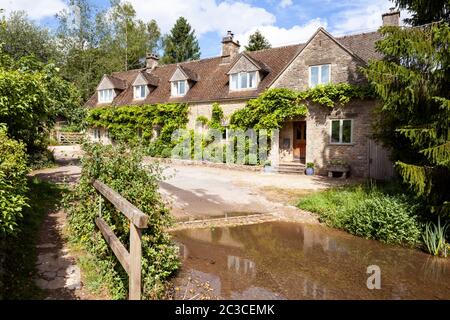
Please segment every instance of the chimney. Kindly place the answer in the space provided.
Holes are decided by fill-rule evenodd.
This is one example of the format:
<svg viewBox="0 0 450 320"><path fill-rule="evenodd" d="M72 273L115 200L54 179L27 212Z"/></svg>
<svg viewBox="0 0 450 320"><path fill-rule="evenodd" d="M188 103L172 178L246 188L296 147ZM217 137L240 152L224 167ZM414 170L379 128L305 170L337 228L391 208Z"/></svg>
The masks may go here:
<svg viewBox="0 0 450 320"><path fill-rule="evenodd" d="M389 8L389 12L382 14L382 21L383 21L382 25L385 26L399 26L400 18L400 11L394 7Z"/></svg>
<svg viewBox="0 0 450 320"><path fill-rule="evenodd" d="M227 35L222 39L222 63L230 63L239 52L240 45L239 42L234 40L234 35L231 31L227 31Z"/></svg>
<svg viewBox="0 0 450 320"><path fill-rule="evenodd" d="M149 54L147 54L146 59L146 65L147 71L152 71L157 65L158 67L159 62L159 58L157 54L153 53Z"/></svg>

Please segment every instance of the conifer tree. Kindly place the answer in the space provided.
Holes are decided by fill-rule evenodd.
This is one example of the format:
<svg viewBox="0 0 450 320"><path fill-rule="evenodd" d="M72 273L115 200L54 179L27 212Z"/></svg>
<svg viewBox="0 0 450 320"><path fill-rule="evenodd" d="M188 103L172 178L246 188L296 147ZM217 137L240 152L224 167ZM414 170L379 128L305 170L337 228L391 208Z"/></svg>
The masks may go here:
<svg viewBox="0 0 450 320"><path fill-rule="evenodd" d="M269 42L262 34L259 30L256 30L249 38L249 42L247 46L245 48L246 51L254 51L271 48L271 44Z"/></svg>
<svg viewBox="0 0 450 320"><path fill-rule="evenodd" d="M195 34L195 30L193 30L188 22L184 17L180 17L175 24L168 35L166 35L163 41L164 55L161 60L161 62L166 64L175 63L199 59L200 57L200 48Z"/></svg>
<svg viewBox="0 0 450 320"><path fill-rule="evenodd" d="M448 23L441 21L421 26L403 28L392 26L384 27L380 30L384 38L377 43L377 48L384 56L384 60L372 61L365 70L365 74L373 85L381 101L375 136L391 149L397 170L405 182L409 184L430 206L431 210L440 214L450 214L450 194L449 190L450 174L450 28ZM419 11L415 17L421 22L422 15Z"/></svg>

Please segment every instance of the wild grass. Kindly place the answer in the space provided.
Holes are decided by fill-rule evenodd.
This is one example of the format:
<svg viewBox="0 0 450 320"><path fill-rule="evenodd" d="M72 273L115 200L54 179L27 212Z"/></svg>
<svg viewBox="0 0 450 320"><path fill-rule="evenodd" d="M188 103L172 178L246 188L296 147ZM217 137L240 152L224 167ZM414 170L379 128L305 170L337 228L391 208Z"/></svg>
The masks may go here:
<svg viewBox="0 0 450 320"><path fill-rule="evenodd" d="M43 297L41 291L36 285L33 280L36 274L36 264L37 255L36 246L38 238L38 231L47 212L56 209L59 205L61 194L65 191L59 186L35 178L29 180L29 191L28 195L30 207L23 210L23 217L19 223L20 231L13 236L9 236L0 240L0 251L2 264L0 266L0 299L38 299Z"/></svg>
<svg viewBox="0 0 450 320"><path fill-rule="evenodd" d="M425 229L423 233L423 239L425 246L427 250L431 255L447 257L448 255L448 246L446 242L446 236L448 229L450 225L448 222L441 225L440 217L438 217L437 225L432 222L428 222L425 226Z"/></svg>
<svg viewBox="0 0 450 320"><path fill-rule="evenodd" d="M388 243L416 245L420 242L421 230L418 214L420 205L411 197L400 192L398 186L392 185L377 186L372 184L368 185L348 186L335 188L313 194L299 201L298 208L317 213L321 221L332 227L345 230L352 234L366 238L378 240Z"/></svg>

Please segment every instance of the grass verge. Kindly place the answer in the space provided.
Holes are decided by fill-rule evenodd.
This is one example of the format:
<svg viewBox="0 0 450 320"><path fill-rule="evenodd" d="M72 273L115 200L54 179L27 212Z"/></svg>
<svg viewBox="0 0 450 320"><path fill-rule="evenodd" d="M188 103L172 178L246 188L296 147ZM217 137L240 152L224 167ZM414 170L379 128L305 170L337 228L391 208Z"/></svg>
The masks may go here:
<svg viewBox="0 0 450 320"><path fill-rule="evenodd" d="M58 185L33 178L28 181L29 186L29 190L28 194L30 207L24 209L22 220L20 222L20 231L16 234L0 240L0 250L3 256L2 260L0 288L0 299L39 299L43 297L41 291L34 282L36 274L36 265L37 253L36 246L38 238L38 231L47 212L57 209L60 203L64 189Z"/></svg>
<svg viewBox="0 0 450 320"><path fill-rule="evenodd" d="M298 207L318 214L321 221L332 227L345 230L352 234L366 238L378 240L383 242L397 244L416 245L421 242L422 225L419 214L423 209L417 201L412 196L402 193L398 186L392 184L378 185L367 185L349 186L331 189L313 194L302 199L298 203Z"/></svg>

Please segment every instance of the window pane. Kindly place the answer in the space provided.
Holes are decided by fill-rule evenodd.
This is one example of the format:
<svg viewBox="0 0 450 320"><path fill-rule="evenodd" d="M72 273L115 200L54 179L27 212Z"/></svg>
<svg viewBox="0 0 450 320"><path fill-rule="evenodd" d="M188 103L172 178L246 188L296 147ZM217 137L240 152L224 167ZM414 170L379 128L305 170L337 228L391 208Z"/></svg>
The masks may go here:
<svg viewBox="0 0 450 320"><path fill-rule="evenodd" d="M345 143L351 143L351 120L343 120L342 142Z"/></svg>
<svg viewBox="0 0 450 320"><path fill-rule="evenodd" d="M241 73L240 75L241 81L240 89L241 88L243 89L248 87L248 83L247 78L248 73Z"/></svg>
<svg viewBox="0 0 450 320"><path fill-rule="evenodd" d="M146 87L143 85L141 86L140 87L140 97L143 98L145 97L145 93L146 89L145 91Z"/></svg>
<svg viewBox="0 0 450 320"><path fill-rule="evenodd" d="M318 85L319 81L319 67L315 66L311 66L313 67L310 67L310 83L311 87L314 87Z"/></svg>
<svg viewBox="0 0 450 320"><path fill-rule="evenodd" d="M339 143L340 141L339 137L340 125L340 121L338 120L334 120L332 121L331 138L331 142L334 143Z"/></svg>
<svg viewBox="0 0 450 320"><path fill-rule="evenodd" d="M235 90L238 89L238 74L232 74L231 77L231 88Z"/></svg>
<svg viewBox="0 0 450 320"><path fill-rule="evenodd" d="M322 84L326 84L330 82L329 72L330 70L329 65L322 65L321 68L321 82Z"/></svg>
<svg viewBox="0 0 450 320"><path fill-rule="evenodd" d="M256 72L250 72L249 75L249 88L255 88L256 86Z"/></svg>
<svg viewBox="0 0 450 320"><path fill-rule="evenodd" d="M180 95L184 95L185 93L185 82L183 81L179 81L178 84L178 90L179 88L178 94Z"/></svg>

